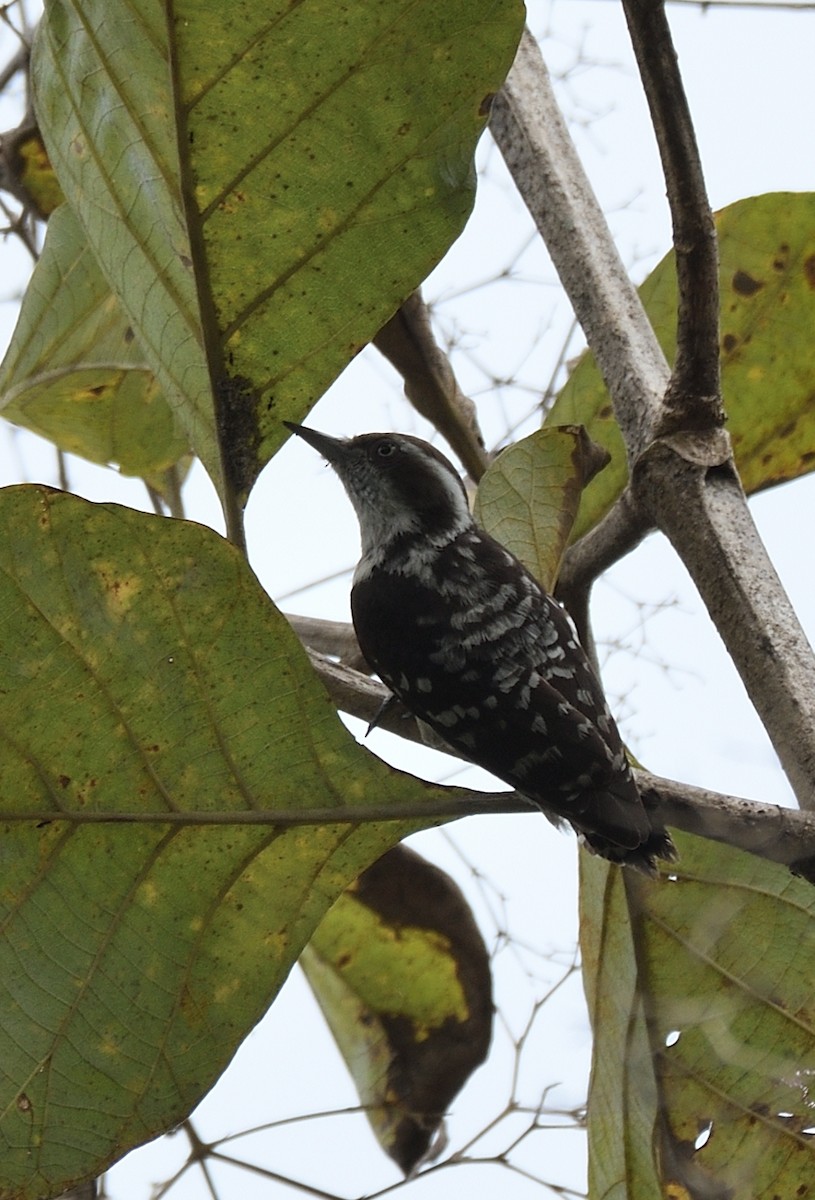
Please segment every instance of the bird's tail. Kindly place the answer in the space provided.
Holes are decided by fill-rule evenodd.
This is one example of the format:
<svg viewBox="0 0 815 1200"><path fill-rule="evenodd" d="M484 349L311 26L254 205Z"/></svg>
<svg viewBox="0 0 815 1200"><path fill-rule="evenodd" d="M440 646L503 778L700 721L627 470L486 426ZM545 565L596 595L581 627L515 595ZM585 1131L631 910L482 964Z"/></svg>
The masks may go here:
<svg viewBox="0 0 815 1200"><path fill-rule="evenodd" d="M611 862L632 867L652 877L658 874L658 860L672 862L677 859L677 851L667 830L652 827L651 831L643 842L635 847L627 847L611 841L596 833L580 832L581 840L587 849Z"/></svg>
<svg viewBox="0 0 815 1200"><path fill-rule="evenodd" d="M612 862L633 867L651 876L657 875L658 860L676 861L677 851L656 807L649 802L649 796L641 794L630 774L614 780L611 786L582 794L579 801L580 812L573 821L575 828L586 848Z"/></svg>

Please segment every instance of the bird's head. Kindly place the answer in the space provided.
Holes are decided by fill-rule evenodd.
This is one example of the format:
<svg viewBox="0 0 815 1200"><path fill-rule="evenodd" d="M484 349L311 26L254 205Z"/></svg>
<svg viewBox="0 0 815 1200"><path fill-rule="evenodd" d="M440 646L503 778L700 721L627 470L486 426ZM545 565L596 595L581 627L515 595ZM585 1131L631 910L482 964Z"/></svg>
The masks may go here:
<svg viewBox="0 0 815 1200"><path fill-rule="evenodd" d="M441 543L456 536L472 523L465 487L454 467L445 456L427 442L409 435L392 433L368 433L348 439L335 438L303 426L285 422L288 428L320 453L336 471L356 511L360 527L363 556L367 556L408 537L426 538Z"/></svg>

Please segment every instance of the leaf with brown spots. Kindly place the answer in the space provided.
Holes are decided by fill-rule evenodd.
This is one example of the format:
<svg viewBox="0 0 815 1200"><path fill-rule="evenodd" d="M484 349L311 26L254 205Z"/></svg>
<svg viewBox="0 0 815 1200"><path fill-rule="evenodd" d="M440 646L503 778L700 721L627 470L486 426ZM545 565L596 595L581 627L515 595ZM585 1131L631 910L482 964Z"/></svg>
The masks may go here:
<svg viewBox="0 0 815 1200"><path fill-rule="evenodd" d="M721 378L727 421L736 460L746 491L751 493L798 477L815 469L815 318L815 193L773 193L737 202L715 215L720 247L721 332ZM610 410L607 392L591 355L583 356L546 419L546 425L583 422L591 437L609 450L612 464L585 490L573 537L581 536L601 518L624 488L628 474L622 436ZM673 253L668 254L640 288L642 300L669 361L674 356L677 299Z"/></svg>
<svg viewBox="0 0 815 1200"><path fill-rule="evenodd" d="M374 1133L387 1154L408 1174L426 1153L452 1099L487 1055L492 1029L491 979L488 953L463 895L446 874L404 846L395 847L368 869L322 921L301 962L354 1080Z"/></svg>
<svg viewBox="0 0 815 1200"><path fill-rule="evenodd" d="M463 228L474 198L473 155L487 119L483 97L498 90L514 58L525 14L519 0L382 0L375 4L292 3L288 0L246 0L225 20L222 0L106 0L52 0L37 31L31 71L42 136L66 197L76 213L105 277L136 331L144 353L192 448L205 464L219 490L244 502L259 472L287 436L281 419L299 420L440 259ZM236 396L235 379L246 411L226 413L233 442L223 457L218 435L222 399Z"/></svg>
<svg viewBox="0 0 815 1200"><path fill-rule="evenodd" d="M271 1001L316 925L348 883L419 822L339 823L283 828L262 821L265 814L319 806L340 815L347 804L387 807L389 797L416 800L429 786L391 770L355 744L343 727L294 635L235 548L204 527L86 501L41 487L0 490L0 611L4 630L0 645L0 994L0 1195L32 1200L97 1174L132 1147L180 1122L216 1079Z"/></svg>
<svg viewBox="0 0 815 1200"><path fill-rule="evenodd" d="M50 219L41 256L24 297L14 334L0 371L0 410L5 418L48 439L65 450L101 464L116 464L124 474L149 476L173 466L190 450L126 317L99 268L83 232L70 208L63 204Z"/></svg>
<svg viewBox="0 0 815 1200"><path fill-rule="evenodd" d="M676 837L681 858L668 877L654 881L581 856L581 943L586 991L595 1040L589 1101L590 1195L650 1200L663 1194L717 1200L753 1200L774 1195L794 1197L815 1178L815 1122L810 1085L815 1072L815 1010L811 973L815 958L815 894L811 886L777 866L723 846L681 834Z"/></svg>

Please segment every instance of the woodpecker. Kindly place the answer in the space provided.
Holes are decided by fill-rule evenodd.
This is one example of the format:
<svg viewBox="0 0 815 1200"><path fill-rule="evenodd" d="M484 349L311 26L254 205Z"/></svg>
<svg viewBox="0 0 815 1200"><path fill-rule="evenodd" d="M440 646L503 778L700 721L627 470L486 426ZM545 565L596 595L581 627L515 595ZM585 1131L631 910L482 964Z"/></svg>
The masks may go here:
<svg viewBox="0 0 815 1200"><path fill-rule="evenodd" d="M341 440L287 421L287 427L318 451L336 471L357 513L361 536L361 557L354 575L350 602L355 630L365 661L409 711L433 729L455 751L512 786L557 824L566 818L589 850L606 858L654 874L657 859L674 859L675 851L669 834L643 803L600 684L561 605L547 593L518 559L474 522L462 481L448 459L430 444L410 435L376 432Z"/></svg>

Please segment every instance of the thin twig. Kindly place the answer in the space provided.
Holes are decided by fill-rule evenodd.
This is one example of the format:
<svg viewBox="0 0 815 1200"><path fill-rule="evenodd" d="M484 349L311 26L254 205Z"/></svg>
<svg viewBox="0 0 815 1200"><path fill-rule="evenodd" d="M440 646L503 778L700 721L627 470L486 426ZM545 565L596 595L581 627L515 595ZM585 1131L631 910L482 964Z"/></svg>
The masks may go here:
<svg viewBox="0 0 815 1200"><path fill-rule="evenodd" d="M654 528L654 524L634 497L627 486L608 513L583 537L565 552L559 573L556 594L571 612L575 594L586 590L598 576L634 549Z"/></svg>
<svg viewBox="0 0 815 1200"><path fill-rule="evenodd" d="M718 321L719 315L718 264L716 232L708 199L695 133L664 6L651 0L622 0L660 152L672 219L678 290L677 351L671 381L664 398L658 433L719 429L724 420L720 386Z"/></svg>
<svg viewBox="0 0 815 1200"><path fill-rule="evenodd" d="M0 91L4 90L15 74L20 71L28 69L30 57L30 46L23 43L17 50L7 63L0 70Z"/></svg>
<svg viewBox="0 0 815 1200"><path fill-rule="evenodd" d="M630 488L626 487L605 517L574 545L567 550L561 565L555 593L574 621L583 648L599 675L599 664L590 617L590 601L593 582L600 574L636 547L654 527L643 507L636 502Z"/></svg>

